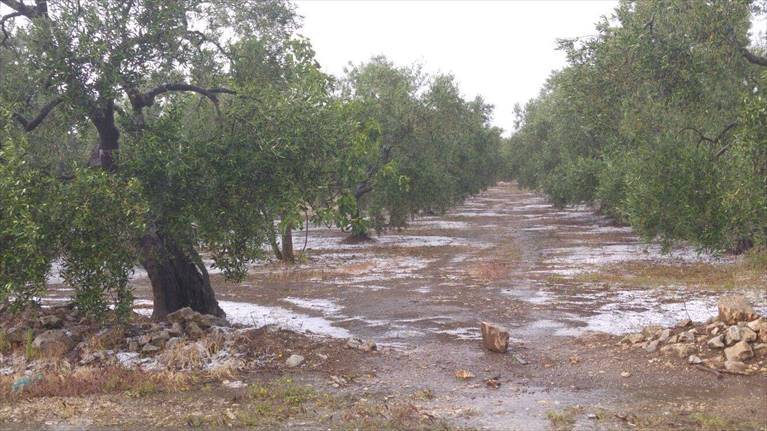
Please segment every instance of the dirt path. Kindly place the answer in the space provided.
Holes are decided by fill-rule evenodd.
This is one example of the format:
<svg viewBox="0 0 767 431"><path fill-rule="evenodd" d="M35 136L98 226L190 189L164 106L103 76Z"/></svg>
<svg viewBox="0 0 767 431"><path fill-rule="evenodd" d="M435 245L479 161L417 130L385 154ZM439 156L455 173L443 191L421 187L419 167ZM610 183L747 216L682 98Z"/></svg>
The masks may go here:
<svg viewBox="0 0 767 431"><path fill-rule="evenodd" d="M701 322L715 314L716 296L722 292L705 286L660 286L632 288L582 277L609 264L642 264L666 266L732 265L731 261L702 256L684 248L662 256L658 246L642 244L628 228L615 227L588 209L557 210L536 195L502 183L443 216L417 219L406 231L389 233L371 244L340 245L344 237L336 231L311 231L307 247L311 262L276 276L274 266L260 267L246 284L218 290L224 301L249 302L273 308L256 310L258 320L275 320L287 326L338 336L353 334L397 349L379 362L376 382L382 391L428 390L436 396L431 406L437 414L449 414L470 425L497 429L546 427L547 413L573 406L617 408L629 405L635 408L664 406L668 409L717 406L726 409L745 399L750 406L765 402L765 388L731 379L723 382L684 367L676 369L663 362L647 367L650 358L612 351L614 340L608 338L609 348L600 344L600 337L576 337L590 330L621 334L652 324L670 325L688 316ZM531 365L521 365L510 355L495 355L479 349L478 321L496 321L512 329L512 351ZM743 290L763 312L767 303L764 283ZM474 383L458 382L452 373L467 368L479 376ZM501 374L502 387L490 391L480 380ZM632 372L633 378L620 378L622 371ZM580 357L578 364L571 364L570 357Z"/></svg>
<svg viewBox="0 0 767 431"><path fill-rule="evenodd" d="M418 398L419 406L454 423L486 429L542 429L560 425L576 429L611 429L627 426L634 414L664 425L723 420L734 421L747 429L767 423L767 376L714 378L683 363L617 347L618 336L651 324L671 325L687 317L700 322L714 315L720 288L733 286L747 295L763 315L767 308L767 276L764 271L746 279L737 274L734 259L703 256L684 248L663 256L658 246L642 244L629 228L616 227L586 208L560 210L548 205L542 197L502 183L443 216L418 218L406 231L390 232L369 243L343 244L344 235L334 230L313 229L307 238L307 262L288 268L275 263L256 265L245 283L230 284L214 274L217 293L230 320L245 324L275 323L293 330L340 338L355 336L374 340L385 349L367 360L368 377L357 381L359 387L383 397L391 393ZM479 322L483 320L495 321L512 329L512 353L504 355L490 353L479 347ZM457 380L453 374L463 368L477 375L469 381ZM138 296L148 297L146 280L136 279ZM500 389L487 388L483 380L499 375ZM296 233L295 243L301 247L304 233Z"/></svg>

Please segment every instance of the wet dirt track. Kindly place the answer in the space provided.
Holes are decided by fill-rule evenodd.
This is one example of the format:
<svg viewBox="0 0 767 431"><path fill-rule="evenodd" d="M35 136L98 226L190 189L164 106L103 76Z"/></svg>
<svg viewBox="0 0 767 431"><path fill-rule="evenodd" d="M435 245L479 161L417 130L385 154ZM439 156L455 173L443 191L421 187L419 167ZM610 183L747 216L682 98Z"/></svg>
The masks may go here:
<svg viewBox="0 0 767 431"><path fill-rule="evenodd" d="M306 240L306 262L290 268L277 263L256 263L244 283L228 283L215 273L212 277L217 294L230 320L248 325L275 323L288 329L339 338L355 336L376 341L384 351L371 357L371 375L358 381L366 390L407 395L426 392L434 395L418 403L435 415L484 429L547 429L547 413L575 405L582 408L574 429L600 429L587 414L603 408L613 411L672 413L688 409L758 411L756 418L767 422L763 405L767 400L765 376L757 376L744 385L738 376L720 380L643 353L617 351L615 336L652 324L671 325L686 317L702 322L715 314L718 291L678 286L650 286L632 289L580 277L603 266L637 262L677 265L699 262L726 266L733 259L702 256L687 248L663 255L657 245L643 244L629 228L617 227L587 208L556 209L543 198L503 182L442 216L417 218L405 230L388 232L372 242L346 244L343 232L312 227ZM479 344L479 321L494 321L511 329L511 353L504 355L487 352ZM763 315L767 308L767 284L743 291ZM139 276L134 281L140 304L149 304L147 282ZM453 374L463 368L477 375L469 381L459 381ZM501 388L488 389L483 380L500 375ZM294 242L299 250L304 242L304 232L295 232ZM620 378L621 372L631 372L631 378Z"/></svg>
<svg viewBox="0 0 767 431"><path fill-rule="evenodd" d="M288 270L274 264L253 267L253 275L243 284L216 287L230 317L243 323L277 323L287 327L337 337L355 336L372 339L393 349L377 361L375 378L366 383L382 391L411 392L430 390L436 398L427 404L435 414L451 417L461 423L491 429L535 429L548 427L546 412L572 405L629 409L722 408L745 400L757 404L766 400L764 386L742 390L737 383L718 382L667 364L647 367L651 357L617 357L610 352L616 342L588 336L587 330L623 334L650 324L671 325L687 316L701 322L715 314L718 292L669 286L631 290L602 283L579 281L578 275L611 264L636 261L669 264L707 263L728 264L728 259L700 255L689 249L679 249L663 256L658 246L644 244L627 228L615 226L586 208L561 210L548 205L542 197L502 183L443 216L418 218L404 231L387 233L371 243L343 244L344 234L324 229L310 230L306 247L309 262ZM478 323L483 320L495 321L512 329L512 354L501 356L480 349ZM767 302L764 288L743 291L763 313ZM467 368L478 376L470 382L456 381L454 371ZM482 380L501 375L502 387L497 390L487 389ZM618 376L626 369L635 375L627 381ZM304 238L298 231L294 242L301 245ZM250 309L241 303L259 304L259 309ZM572 357L581 358L577 365L567 362ZM515 356L530 364L521 366Z"/></svg>

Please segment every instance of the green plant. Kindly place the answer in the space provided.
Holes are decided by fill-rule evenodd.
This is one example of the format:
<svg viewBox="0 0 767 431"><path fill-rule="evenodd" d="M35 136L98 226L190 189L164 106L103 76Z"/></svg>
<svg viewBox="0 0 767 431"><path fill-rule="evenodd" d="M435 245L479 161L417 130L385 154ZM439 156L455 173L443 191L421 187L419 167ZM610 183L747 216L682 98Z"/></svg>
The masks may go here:
<svg viewBox="0 0 767 431"><path fill-rule="evenodd" d="M11 346L10 340L8 338L7 332L2 328L0 328L0 353L5 353L10 350Z"/></svg>
<svg viewBox="0 0 767 431"><path fill-rule="evenodd" d="M27 360L32 360L36 359L39 355L39 351L34 345L34 341L35 337L33 329L26 329L24 336L24 348L25 356Z"/></svg>

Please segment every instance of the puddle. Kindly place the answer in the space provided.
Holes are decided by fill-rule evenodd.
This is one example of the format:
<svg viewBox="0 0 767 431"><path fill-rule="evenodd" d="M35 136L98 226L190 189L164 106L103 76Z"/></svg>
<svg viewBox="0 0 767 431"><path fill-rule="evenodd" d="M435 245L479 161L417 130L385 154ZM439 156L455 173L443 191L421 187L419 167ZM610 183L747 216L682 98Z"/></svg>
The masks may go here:
<svg viewBox="0 0 767 431"><path fill-rule="evenodd" d="M466 327L462 328L459 328L443 330L438 330L432 331L438 334L443 334L451 336L461 340L477 340L481 339L481 332L479 329L471 327Z"/></svg>
<svg viewBox="0 0 767 431"><path fill-rule="evenodd" d="M707 263L720 263L733 260L699 252L691 248L684 247L673 250L667 254L663 254L660 245L639 243L630 243L628 244L613 244L586 246L580 245L576 246L545 249L543 253L545 257L543 264L553 266L543 272L561 275L571 275L585 272L589 267L593 268L601 265L632 261L652 261L665 264L702 262Z"/></svg>
<svg viewBox="0 0 767 431"><path fill-rule="evenodd" d="M327 299L306 299L291 297L286 297L282 301L290 303L300 308L301 308L319 311L326 316L339 316L341 308L334 301Z"/></svg>
<svg viewBox="0 0 767 431"><path fill-rule="evenodd" d="M281 328L301 333L321 335L336 338L348 338L353 335L345 328L334 326L332 322L324 318L311 316L291 311L282 307L272 306L264 306L245 302L219 301L220 306L226 314L230 322L258 328L268 325L275 325ZM140 314L150 316L153 308L138 308L134 311ZM141 300L133 302L138 305L152 305L151 301Z"/></svg>

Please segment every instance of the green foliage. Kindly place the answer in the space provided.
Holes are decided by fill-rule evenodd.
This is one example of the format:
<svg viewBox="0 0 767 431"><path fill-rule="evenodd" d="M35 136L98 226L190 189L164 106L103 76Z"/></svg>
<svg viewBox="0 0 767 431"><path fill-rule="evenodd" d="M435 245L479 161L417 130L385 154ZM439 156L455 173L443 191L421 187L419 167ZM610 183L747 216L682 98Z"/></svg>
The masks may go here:
<svg viewBox="0 0 767 431"><path fill-rule="evenodd" d="M56 254L54 229L56 224L56 205L51 201L57 198L57 184L45 175L27 159L27 143L23 137L14 136L7 125L0 131L0 303L11 299L17 306L25 303L44 292L46 275Z"/></svg>
<svg viewBox="0 0 767 431"><path fill-rule="evenodd" d="M764 76L741 53L749 26L750 10L746 2L688 2L672 0L656 0L648 2L621 2L612 16L597 23L597 36L581 40L565 40L560 43L571 64L551 77L539 97L517 110L519 130L509 139L504 152L510 175L522 186L544 190L555 204L594 203L606 213L635 227L646 239L659 238L668 246L675 240L691 241L703 248L739 250L753 244L764 244L767 225L765 214L764 97Z"/></svg>
<svg viewBox="0 0 767 431"><path fill-rule="evenodd" d="M75 293L75 305L86 314L99 315L111 306L125 316L133 299L127 281L135 265L151 263L163 276L152 278L153 288L164 279L187 282L179 268L205 271L200 255L205 252L228 278L243 278L249 262L264 256L264 246L310 222L331 224L362 237L374 229L403 226L411 215L442 210L493 183L499 169L500 131L489 126L492 108L479 98L465 101L451 75L426 76L416 68L400 68L379 57L354 69L340 82L321 71L310 43L296 34L297 18L292 4L284 0L256 1L123 2L92 1L39 3L7 18L8 41L0 47L0 294L0 301L28 302L44 294L46 274L55 267ZM172 259L186 265L162 265Z"/></svg>
<svg viewBox="0 0 767 431"><path fill-rule="evenodd" d="M442 212L454 204L494 183L500 167L500 130L489 126L492 108L479 98L469 101L463 99L452 75L427 76L417 67L398 67L383 57L375 57L368 62L354 67L347 72L344 89L345 98L349 101L352 118L356 119L360 132L351 149L358 156L345 160L342 182L354 195L358 212L355 219L368 219L372 227L378 230L405 225L409 217L417 214Z"/></svg>
<svg viewBox="0 0 767 431"><path fill-rule="evenodd" d="M125 315L130 309L133 299L127 284L129 275L136 264L136 240L144 231L147 211L138 181L134 179L125 180L102 171L77 169L73 178L64 185L62 192L64 217L67 226L60 233L63 268L62 274L66 283L75 288L75 303L85 314L98 315L107 310L108 302L113 303L120 314Z"/></svg>

